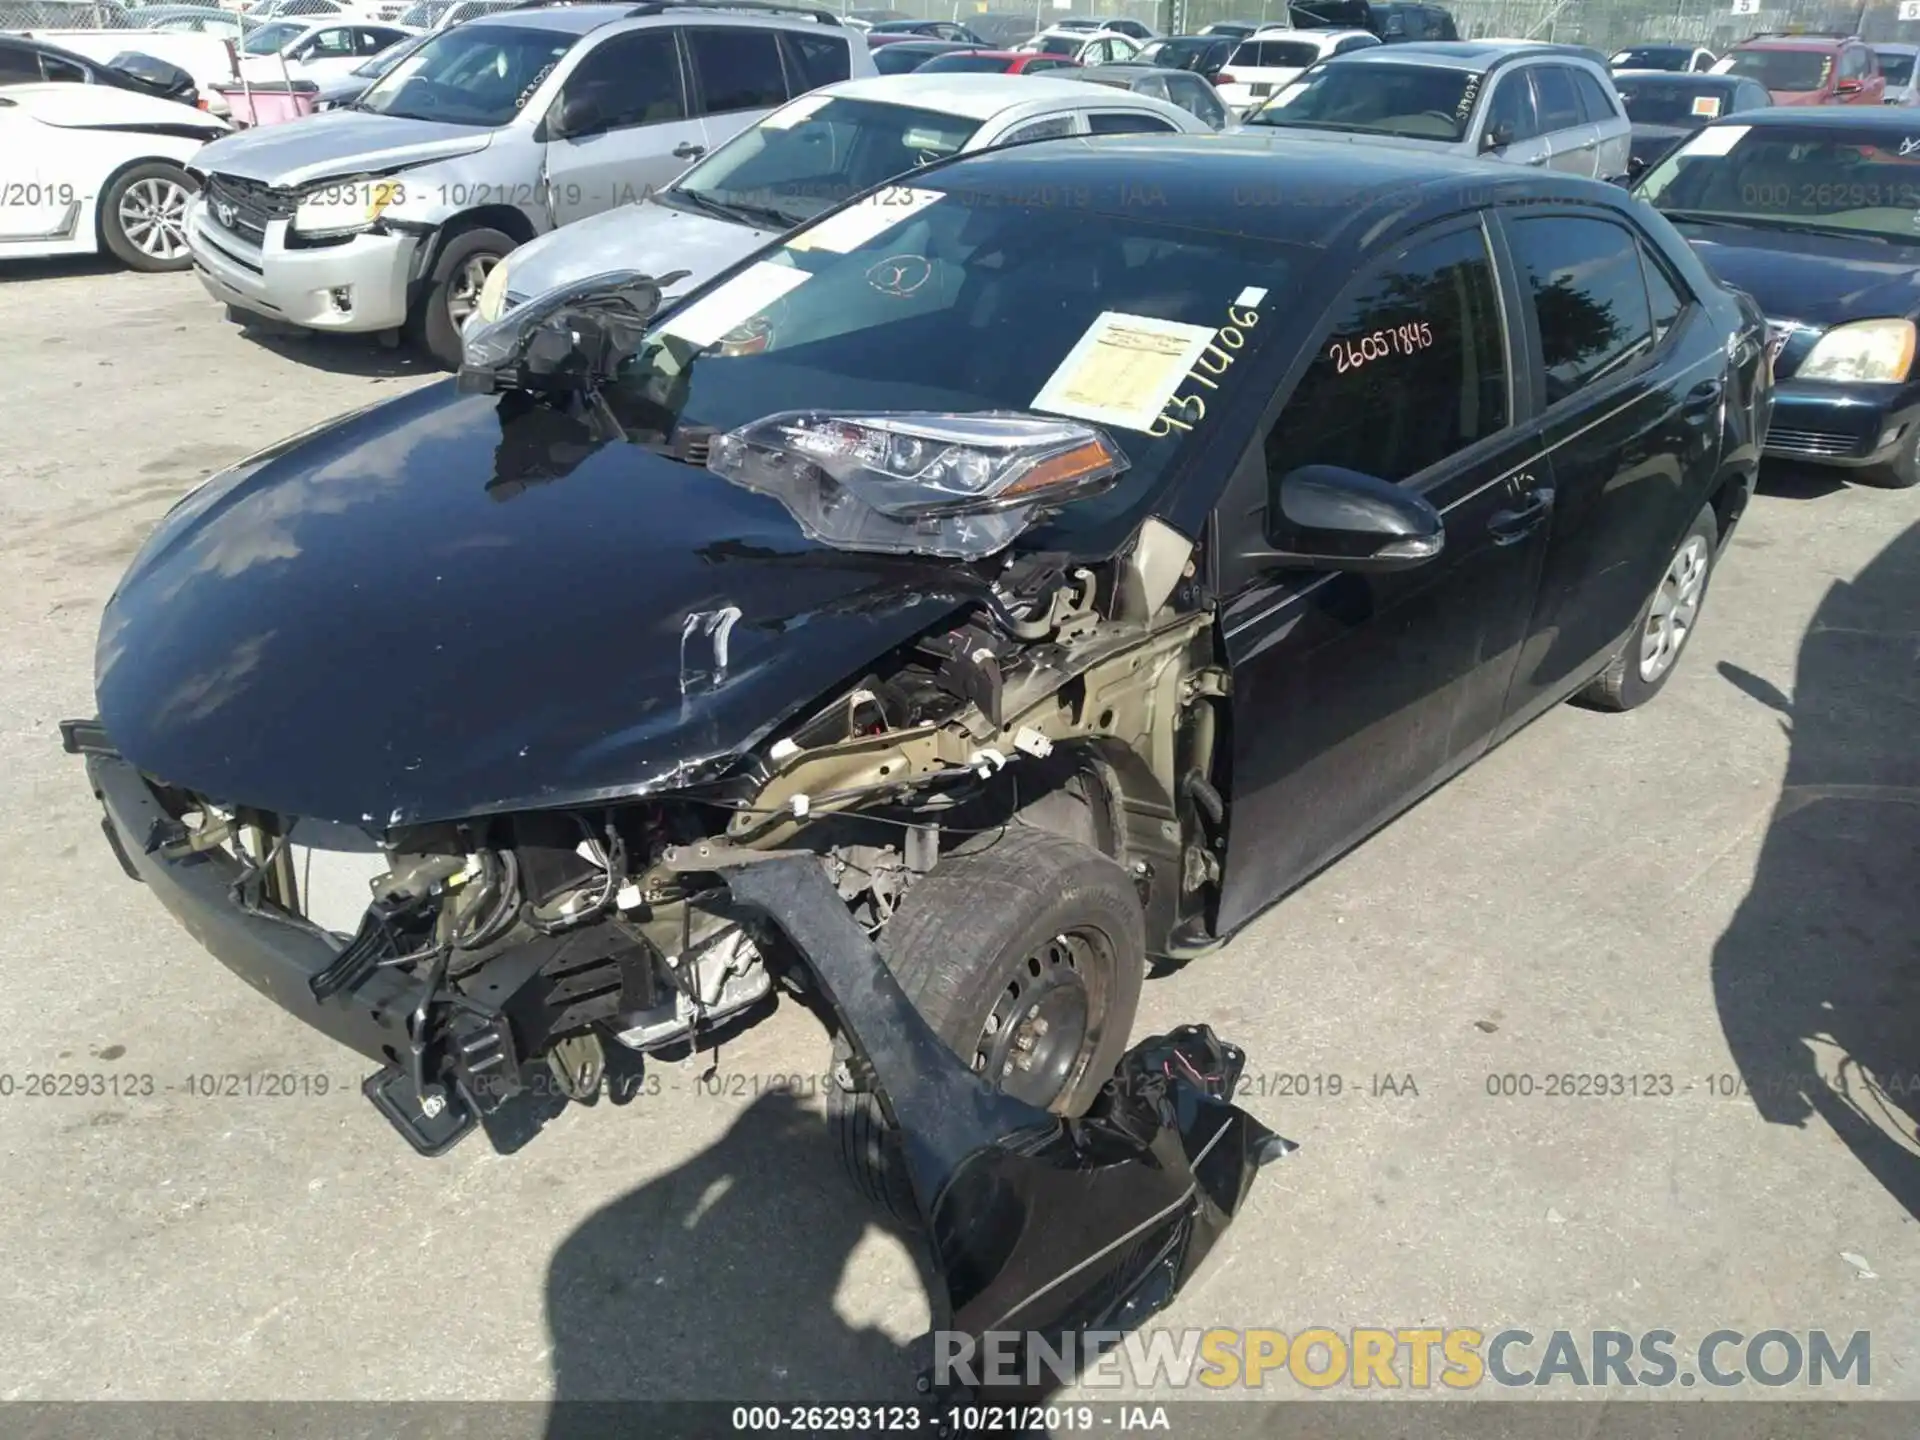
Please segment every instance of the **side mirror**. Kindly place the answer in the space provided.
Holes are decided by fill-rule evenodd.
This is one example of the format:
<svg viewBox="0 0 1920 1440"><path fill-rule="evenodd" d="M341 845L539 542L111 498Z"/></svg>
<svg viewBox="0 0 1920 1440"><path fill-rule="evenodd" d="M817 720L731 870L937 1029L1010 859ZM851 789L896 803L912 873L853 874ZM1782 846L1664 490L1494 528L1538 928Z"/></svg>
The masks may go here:
<svg viewBox="0 0 1920 1440"><path fill-rule="evenodd" d="M1503 148L1513 143L1515 138L1513 125L1508 120L1492 123L1483 134L1480 147L1483 153Z"/></svg>
<svg viewBox="0 0 1920 1440"><path fill-rule="evenodd" d="M548 129L549 139L580 138L594 134L604 128L604 123L596 97L591 94L563 94L559 100Z"/></svg>
<svg viewBox="0 0 1920 1440"><path fill-rule="evenodd" d="M1647 169L1647 159L1643 156L1629 156L1627 176L1629 180L1637 180L1642 173Z"/></svg>
<svg viewBox="0 0 1920 1440"><path fill-rule="evenodd" d="M1335 466L1313 465L1289 471L1271 483L1267 521L1273 561L1339 571L1388 571L1412 568L1438 555L1444 546L1444 519L1431 503L1406 488L1373 476Z"/></svg>
<svg viewBox="0 0 1920 1440"><path fill-rule="evenodd" d="M1844 78L1837 81L1835 87L1835 94L1848 94L1857 93L1861 88L1861 81L1855 78Z"/></svg>

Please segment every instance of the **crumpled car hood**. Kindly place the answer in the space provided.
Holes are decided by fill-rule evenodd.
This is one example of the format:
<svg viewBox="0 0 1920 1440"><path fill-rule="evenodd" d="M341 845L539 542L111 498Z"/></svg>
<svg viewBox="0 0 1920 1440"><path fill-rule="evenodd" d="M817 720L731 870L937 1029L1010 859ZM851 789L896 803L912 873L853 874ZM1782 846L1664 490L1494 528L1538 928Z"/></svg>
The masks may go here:
<svg viewBox="0 0 1920 1440"><path fill-rule="evenodd" d="M164 517L108 602L95 655L99 715L119 753L150 775L230 804L375 828L628 796L706 777L793 713L968 602L971 574L933 561L835 552L806 539L779 503L632 444L596 445L566 416L456 392L450 380L330 423L216 476Z"/></svg>
<svg viewBox="0 0 1920 1440"><path fill-rule="evenodd" d="M333 176L391 171L481 151L489 146L494 132L485 128L351 111L330 111L290 124L256 126L214 142L198 152L191 163L200 172L231 175L276 187L295 188Z"/></svg>
<svg viewBox="0 0 1920 1440"><path fill-rule="evenodd" d="M578 220L516 249L509 262L508 294L522 300L610 271L630 269L657 276L683 270L692 272L663 298L671 302L767 243L778 231L731 223L649 200Z"/></svg>

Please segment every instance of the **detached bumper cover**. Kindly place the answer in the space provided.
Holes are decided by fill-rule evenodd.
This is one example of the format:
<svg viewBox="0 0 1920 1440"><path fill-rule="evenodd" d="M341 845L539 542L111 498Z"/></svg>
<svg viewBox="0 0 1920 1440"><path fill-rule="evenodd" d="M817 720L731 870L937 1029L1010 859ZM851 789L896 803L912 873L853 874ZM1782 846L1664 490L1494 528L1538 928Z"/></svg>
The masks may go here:
<svg viewBox="0 0 1920 1440"><path fill-rule="evenodd" d="M224 850L174 856L162 852L181 827L163 809L143 776L123 758L96 752L85 755L90 784L104 806L107 835L124 864L203 947L254 989L330 1038L382 1065L407 1052L408 984L393 971L377 971L355 991L318 1001L311 988L312 977L332 964L342 946L331 934L282 912L248 908L241 897L248 872Z"/></svg>
<svg viewBox="0 0 1920 1440"><path fill-rule="evenodd" d="M1130 1328L1165 1306L1204 1259L1240 1208L1258 1167L1294 1148L1230 1103L1245 1057L1201 1027L1186 1027L1131 1049L1088 1116L1068 1121L991 1091L945 1047L903 993L871 941L849 915L815 857L803 854L749 858L737 852L704 865L725 880L735 900L764 914L802 951L842 1020L858 1040L901 1137L912 1186L927 1226L936 1275L935 1328L1013 1346L1015 1374L1027 1373L1023 1347L1037 1339L1054 1349L1065 1334Z"/></svg>

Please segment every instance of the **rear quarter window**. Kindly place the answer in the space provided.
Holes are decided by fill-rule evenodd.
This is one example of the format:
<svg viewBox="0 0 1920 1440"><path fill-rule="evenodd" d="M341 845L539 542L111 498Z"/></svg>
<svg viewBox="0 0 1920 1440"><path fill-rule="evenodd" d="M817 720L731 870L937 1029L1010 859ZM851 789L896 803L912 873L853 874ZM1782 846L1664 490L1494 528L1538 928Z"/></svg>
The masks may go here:
<svg viewBox="0 0 1920 1440"><path fill-rule="evenodd" d="M786 60L790 89L794 95L849 79L851 75L850 51L846 40L833 36L782 32L780 41Z"/></svg>

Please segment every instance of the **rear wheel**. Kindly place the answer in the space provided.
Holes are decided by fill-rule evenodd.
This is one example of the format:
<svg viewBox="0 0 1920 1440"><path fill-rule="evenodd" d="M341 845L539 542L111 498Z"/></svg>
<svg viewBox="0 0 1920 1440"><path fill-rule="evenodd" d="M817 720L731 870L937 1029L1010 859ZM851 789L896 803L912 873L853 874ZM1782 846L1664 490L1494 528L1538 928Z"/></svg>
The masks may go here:
<svg viewBox="0 0 1920 1440"><path fill-rule="evenodd" d="M419 300L408 324L413 341L448 369L458 369L462 357L461 329L477 304L481 288L495 265L516 247L516 242L503 232L483 227L459 232L448 239L436 263L429 287Z"/></svg>
<svg viewBox="0 0 1920 1440"><path fill-rule="evenodd" d="M1623 711L1642 705L1658 694L1669 678L1702 610L1717 547L1718 525L1711 505L1703 508L1675 550L1654 591L1642 609L1632 633L1604 671L1575 698L1596 709Z"/></svg>
<svg viewBox="0 0 1920 1440"><path fill-rule="evenodd" d="M901 986L945 1044L995 1089L1066 1116L1084 1112L1111 1075L1129 1038L1145 969L1144 917L1125 870L1089 845L1016 823L995 838L944 859L911 889L880 937L880 950ZM842 1161L861 1191L907 1224L917 1217L897 1138L874 1095L834 1085L827 1096ZM835 1058L844 1067L850 1058L842 1046Z"/></svg>
<svg viewBox="0 0 1920 1440"><path fill-rule="evenodd" d="M113 180L100 204L100 234L109 252L132 269L148 272L180 271L191 267L191 258L186 242L185 214L189 199L199 188L183 168L166 162L154 161L133 166Z"/></svg>

